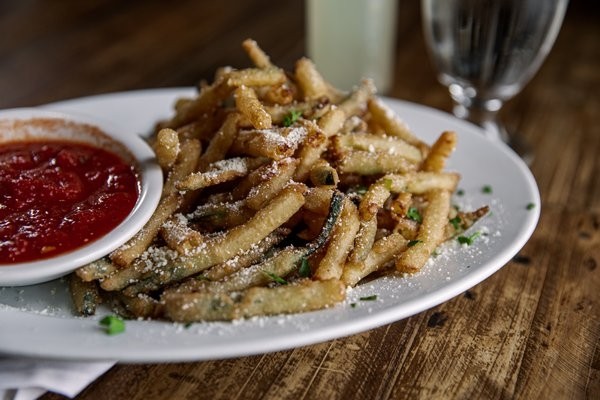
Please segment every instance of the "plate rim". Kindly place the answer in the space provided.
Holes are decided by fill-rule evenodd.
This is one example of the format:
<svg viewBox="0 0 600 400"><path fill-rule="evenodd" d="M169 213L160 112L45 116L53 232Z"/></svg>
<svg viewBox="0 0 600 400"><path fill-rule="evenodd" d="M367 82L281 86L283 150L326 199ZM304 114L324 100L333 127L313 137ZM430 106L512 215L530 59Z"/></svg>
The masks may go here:
<svg viewBox="0 0 600 400"><path fill-rule="evenodd" d="M493 146L515 163L521 173L537 207L528 214L529 222L521 226L517 236L503 251L495 255L485 268L477 268L426 295L417 297L383 308L375 313L348 320L336 321L332 324L305 332L291 340L284 335L273 341L259 340L248 341L230 346L225 349L213 350L205 348L193 348L159 349L151 354L141 354L137 351L117 357L119 362L161 362L210 360L240 357L296 348L352 335L379 327L386 324L396 322L445 302L483 281L506 265L510 260L527 242L535 230L541 213L541 206L539 189L533 175L527 166L512 150L502 143L494 143ZM44 108L57 109L84 101L106 100L118 96L129 97L153 95L163 96L190 93L192 87L146 89L102 94L61 101L40 106ZM112 360L114 357L107 357L102 350L96 349L91 353L84 354L78 353L65 354L51 349L41 352L34 348L11 351L5 348L0 340L0 354L8 354L29 357L38 357L75 360ZM477 131L481 129L440 110L423 105L394 98L383 97L384 102L398 103L401 107L427 113L432 113L442 118L451 118ZM27 319L40 317L32 313L21 312ZM0 316L10 313L11 310L0 310ZM64 320L76 321L79 317Z"/></svg>

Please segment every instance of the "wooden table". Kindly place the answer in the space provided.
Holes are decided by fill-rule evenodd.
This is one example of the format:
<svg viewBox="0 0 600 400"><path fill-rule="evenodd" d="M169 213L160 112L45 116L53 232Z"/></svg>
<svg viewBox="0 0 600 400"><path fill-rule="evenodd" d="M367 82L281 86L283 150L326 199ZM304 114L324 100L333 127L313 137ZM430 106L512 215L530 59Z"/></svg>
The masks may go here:
<svg viewBox="0 0 600 400"><path fill-rule="evenodd" d="M126 399L175 398L197 399L270 398L366 399L435 398L600 398L600 44L600 9L594 1L573 0L555 47L536 77L503 111L506 123L535 144L537 155L531 167L543 196L542 213L536 232L517 257L489 279L442 305L395 323L353 336L293 350L242 358L193 363L132 365L117 365L80 394L79 399L111 398ZM303 1L210 1L186 0L177 2L100 0L47 2L28 0L1 1L0 6L0 108L27 106L100 93L144 88L193 85L203 78L210 79L217 65L249 65L238 45L244 37L254 37L278 64L289 69L304 50ZM438 84L425 52L417 1L402 1L399 7L396 80L391 96L447 110L452 106L445 89ZM48 394L43 399L55 399L61 396Z"/></svg>

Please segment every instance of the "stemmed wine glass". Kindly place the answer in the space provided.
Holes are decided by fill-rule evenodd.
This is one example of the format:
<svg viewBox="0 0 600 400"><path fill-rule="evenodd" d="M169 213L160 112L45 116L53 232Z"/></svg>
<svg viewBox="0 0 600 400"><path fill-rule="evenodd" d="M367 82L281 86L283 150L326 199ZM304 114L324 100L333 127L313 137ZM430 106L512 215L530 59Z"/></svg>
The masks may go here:
<svg viewBox="0 0 600 400"><path fill-rule="evenodd" d="M567 5L568 0L421 0L425 36L431 56L438 70L438 80L447 87L454 102L453 114L482 126L488 137L502 140L511 146L525 161L530 162L533 155L531 148L521 137L509 134L496 117L504 102L516 95L536 72L550 50L560 29Z"/></svg>

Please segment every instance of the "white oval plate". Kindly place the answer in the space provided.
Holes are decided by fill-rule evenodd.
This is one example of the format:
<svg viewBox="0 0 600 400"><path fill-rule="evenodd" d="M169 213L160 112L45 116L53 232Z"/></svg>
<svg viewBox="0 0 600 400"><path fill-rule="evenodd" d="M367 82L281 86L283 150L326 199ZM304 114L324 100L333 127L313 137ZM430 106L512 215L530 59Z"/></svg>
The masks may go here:
<svg viewBox="0 0 600 400"><path fill-rule="evenodd" d="M534 178L524 163L506 145L489 142L478 128L437 110L391 99L386 99L419 136L431 143L443 130L455 130L459 136L458 148L450 160L448 169L460 172L463 178L459 186L466 194L453 200L468 209L488 204L493 212L473 228L487 233L468 247L460 247L455 240L445 244L439 256L432 261L419 273L412 276L382 278L363 284L349 292L347 301L327 310L287 316L266 317L231 323L200 323L187 327L162 321L127 321L125 333L109 337L100 330L98 321L107 310L92 318L72 317L66 286L60 280L45 284L17 289L8 288L0 289L0 352L15 355L64 359L117 360L124 362L158 362L217 359L242 356L286 349L311 344L357 333L405 318L439 304L461 293L482 281L507 263L522 247L534 231L540 212L540 197ZM91 114L102 118L111 117L131 131L142 134L150 131L157 119L169 117L175 97L194 94L191 89L163 89L112 94L73 100L49 105L48 109ZM360 297L377 294L376 301L359 301ZM486 194L480 189L485 185L491 185L494 193ZM531 209L526 209L529 203L536 205Z"/></svg>
<svg viewBox="0 0 600 400"><path fill-rule="evenodd" d="M135 165L140 182L140 192L137 202L125 219L110 232L87 244L68 252L59 254L53 257L34 261L0 265L0 285L13 286L31 285L52 280L65 275L82 266L106 255L128 240L143 227L154 211L158 203L162 189L162 171L155 161L154 153L148 144L137 135L130 133L118 124L110 123L110 114L103 118L93 118L75 113L68 113L52 111L36 108L19 108L0 111L0 124L4 130L0 134L0 143L27 138L34 140L41 138L66 139L91 144L118 154L124 160ZM59 121L44 128L34 126L35 122L14 128L13 121L34 121L39 119Z"/></svg>

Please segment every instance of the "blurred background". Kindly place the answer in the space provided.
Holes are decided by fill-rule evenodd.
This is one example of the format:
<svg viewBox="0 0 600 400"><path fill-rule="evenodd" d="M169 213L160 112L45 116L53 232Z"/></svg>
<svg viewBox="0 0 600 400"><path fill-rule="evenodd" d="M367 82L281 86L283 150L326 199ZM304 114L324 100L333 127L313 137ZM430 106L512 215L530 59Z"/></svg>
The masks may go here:
<svg viewBox="0 0 600 400"><path fill-rule="evenodd" d="M26 106L62 99L107 92L147 88L194 85L201 79L211 79L216 68L223 65L248 66L249 62L239 45L245 37L254 37L280 66L292 67L294 60L304 53L304 7L302 1L209 1L185 0L170 2L151 0L120 1L116 0L56 1L34 0L2 0L0 6L0 108Z"/></svg>
<svg viewBox="0 0 600 400"><path fill-rule="evenodd" d="M33 0L2 0L0 4L0 108L37 105L58 100L109 92L148 88L195 85L202 79L210 80L217 67L227 65L238 67L248 66L249 62L239 45L244 38L252 37L270 54L273 61L284 68L292 68L294 61L306 53L305 2L296 0L269 1L265 0L234 1L230 0L213 1L183 0L168 2L156 0L69 0L55 1ZM449 110L451 103L445 88L438 84L432 66L427 57L421 27L419 0L400 0L397 7L393 83L389 95ZM544 79L544 75L562 79L553 79L553 90L561 90L567 100L579 102L594 94L581 92L581 88L561 87L561 81L570 82L580 76L587 78L591 75L598 81L599 71L585 69L599 62L583 63L583 59L600 59L600 7L596 1L574 0L570 5L555 47L570 49L570 62L562 64L552 63L553 51L535 79ZM580 26L575 37L575 24L588 26L587 35L582 36ZM506 112L528 93L524 93L508 105Z"/></svg>
<svg viewBox="0 0 600 400"><path fill-rule="evenodd" d="M216 68L223 65L248 66L249 62L239 45L246 36L256 39L278 65L291 69L294 61L306 53L305 2L296 0L269 1L265 0L234 1L230 0L214 1L182 0L171 2L152 0L88 0L84 1L4 0L0 2L0 108L35 105L63 99L109 92L147 88L194 85L202 79L211 79ZM395 72L390 95L448 109L452 106L444 88L436 83L435 73L427 57L421 27L419 0L400 0L396 11ZM590 74L598 75L598 71L580 70L584 58L599 58L600 18L598 1L575 0L570 3L565 21L555 47L570 47L572 52L569 64L551 65L561 71L545 71L544 65L538 75L571 76ZM585 37L573 36L574 24L583 24L591 29ZM570 87L554 87L565 92L565 96L580 97L584 93L571 93Z"/></svg>

